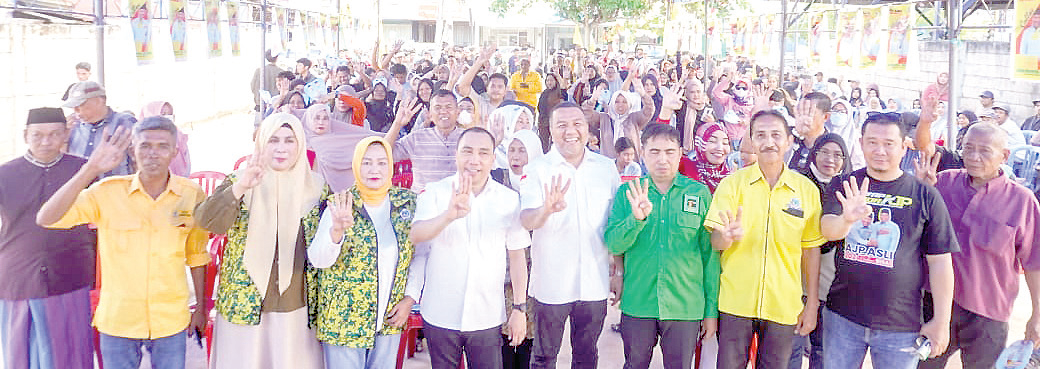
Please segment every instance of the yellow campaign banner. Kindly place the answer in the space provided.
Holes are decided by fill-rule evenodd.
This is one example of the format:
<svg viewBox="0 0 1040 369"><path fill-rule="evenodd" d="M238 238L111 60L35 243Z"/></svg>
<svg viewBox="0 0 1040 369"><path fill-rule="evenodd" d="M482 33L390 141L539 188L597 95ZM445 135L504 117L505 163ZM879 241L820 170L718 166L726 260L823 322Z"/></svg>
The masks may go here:
<svg viewBox="0 0 1040 369"><path fill-rule="evenodd" d="M837 43L837 48L836 65L840 67L854 67L858 66L858 57L860 50L859 33L856 28L857 11L844 11L838 13L837 26L837 32L838 36Z"/></svg>
<svg viewBox="0 0 1040 369"><path fill-rule="evenodd" d="M186 37L187 23L185 5L186 0L169 0L170 16L170 29L172 44L174 59L176 61L186 61Z"/></svg>
<svg viewBox="0 0 1040 369"><path fill-rule="evenodd" d="M149 0L130 0L130 21L135 47L136 58L139 65L151 63L153 56L151 37L151 16L149 12Z"/></svg>
<svg viewBox="0 0 1040 369"><path fill-rule="evenodd" d="M910 4L887 5L889 41L886 58L887 62L887 69L892 70L901 71L906 69L909 46L910 16Z"/></svg>
<svg viewBox="0 0 1040 369"><path fill-rule="evenodd" d="M222 55L221 34L219 13L220 5L219 0L205 0L205 18L209 49L209 57L218 57Z"/></svg>
<svg viewBox="0 0 1040 369"><path fill-rule="evenodd" d="M232 56L239 56L241 51L240 48L239 19L239 12L238 14L239 7L238 3L234 1L228 1L227 4L228 24L230 41L232 53Z"/></svg>
<svg viewBox="0 0 1040 369"><path fill-rule="evenodd" d="M881 8L878 7L860 9L860 23L861 43L862 47L861 54L861 68L873 68L876 64L883 48L881 48L883 35L881 31L880 22Z"/></svg>
<svg viewBox="0 0 1040 369"><path fill-rule="evenodd" d="M287 46L288 36L286 28L286 12L284 8L276 8L275 11L277 26L279 37L279 41L281 45L281 50L286 50Z"/></svg>
<svg viewBox="0 0 1040 369"><path fill-rule="evenodd" d="M821 63L821 55L826 52L823 37L825 36L826 26L823 12L815 12L809 14L809 40L810 56L808 65L811 67L819 66Z"/></svg>
<svg viewBox="0 0 1040 369"><path fill-rule="evenodd" d="M1040 0L1018 0L1015 5L1014 30L1015 37L1012 51L1013 65L1013 78L1040 81Z"/></svg>

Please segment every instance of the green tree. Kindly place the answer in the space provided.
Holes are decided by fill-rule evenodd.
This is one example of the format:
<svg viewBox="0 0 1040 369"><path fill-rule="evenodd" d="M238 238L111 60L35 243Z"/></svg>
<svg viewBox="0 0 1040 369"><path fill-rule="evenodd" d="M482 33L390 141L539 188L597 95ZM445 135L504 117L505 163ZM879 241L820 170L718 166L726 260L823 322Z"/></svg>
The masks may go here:
<svg viewBox="0 0 1040 369"><path fill-rule="evenodd" d="M492 0L491 10L497 13L502 14L519 9L524 9L528 7L531 1L543 1L549 4L561 18L569 20L582 26L583 45L592 45L592 30L602 23L625 17L638 17L646 13L650 8L648 1L642 0Z"/></svg>

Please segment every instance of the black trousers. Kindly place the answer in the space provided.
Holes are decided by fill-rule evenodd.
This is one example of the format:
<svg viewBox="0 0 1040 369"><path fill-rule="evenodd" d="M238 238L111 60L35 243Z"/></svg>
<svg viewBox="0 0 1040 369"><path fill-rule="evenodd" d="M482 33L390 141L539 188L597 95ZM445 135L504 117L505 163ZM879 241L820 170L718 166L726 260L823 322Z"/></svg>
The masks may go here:
<svg viewBox="0 0 1040 369"><path fill-rule="evenodd" d="M518 346L511 346L507 336L503 336L502 354L503 358L503 369L528 369L530 366L531 351L533 343L533 339L527 338Z"/></svg>
<svg viewBox="0 0 1040 369"><path fill-rule="evenodd" d="M501 326L483 330L466 332L437 327L424 320L424 328L433 369L457 369L464 353L466 357L467 367L474 368L482 368L501 369L503 364L502 353L502 343Z"/></svg>
<svg viewBox="0 0 1040 369"><path fill-rule="evenodd" d="M795 325L785 325L770 321L736 316L719 312L719 348L717 369L743 369L747 367L752 337L758 334L758 347L755 368L786 368L790 359L795 331Z"/></svg>
<svg viewBox="0 0 1040 369"><path fill-rule="evenodd" d="M653 318L639 318L622 314L620 328L625 354L624 369L649 369L654 347L657 345L659 337L663 359L663 365L665 369L688 369L692 367L693 356L700 333L701 321L673 320L660 320Z"/></svg>
<svg viewBox="0 0 1040 369"><path fill-rule="evenodd" d="M950 342L946 351L940 356L921 362L917 368L922 369L938 369L945 368L949 359L957 350L961 350L961 356L962 368L967 369L981 368L986 369L992 368L998 357L1005 347L1008 334L1008 323L990 319L969 311L954 303L952 309ZM930 310L932 306L931 295L926 293L926 308ZM926 314L931 317L932 313Z"/></svg>
<svg viewBox="0 0 1040 369"><path fill-rule="evenodd" d="M530 369L555 368L561 344L566 321L570 319L572 357L572 369L584 368L593 369L597 367L598 357L598 350L597 346L606 315L606 300L596 301L580 301L557 305L545 304L533 299L532 312L535 327L534 344Z"/></svg>

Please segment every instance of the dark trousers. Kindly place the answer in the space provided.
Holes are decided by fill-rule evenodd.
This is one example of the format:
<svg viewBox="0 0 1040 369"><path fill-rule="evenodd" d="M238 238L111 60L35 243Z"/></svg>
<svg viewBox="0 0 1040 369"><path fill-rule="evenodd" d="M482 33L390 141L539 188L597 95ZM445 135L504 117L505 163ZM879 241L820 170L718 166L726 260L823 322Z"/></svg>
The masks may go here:
<svg viewBox="0 0 1040 369"><path fill-rule="evenodd" d="M992 368L1006 344L1008 332L1008 323L993 320L971 312L954 303L952 309L950 342L946 351L940 356L921 362L917 368L922 369L940 369L946 367L947 362L954 352L961 350L962 369ZM931 310L931 295L927 293L925 307ZM932 314L929 310L929 319Z"/></svg>
<svg viewBox="0 0 1040 369"><path fill-rule="evenodd" d="M502 368L502 343L501 326L483 330L465 332L437 327L424 320L424 328L433 369L457 369L464 352L468 368Z"/></svg>
<svg viewBox="0 0 1040 369"><path fill-rule="evenodd" d="M503 360L503 369L528 369L530 366L531 351L533 343L533 339L527 338L518 346L511 346L508 337L503 336L502 354Z"/></svg>
<svg viewBox="0 0 1040 369"><path fill-rule="evenodd" d="M566 321L570 318L572 361L571 367L575 369L582 368L593 369L597 367L598 357L598 350L597 346L606 315L606 300L596 301L580 301L557 305L544 304L532 298L533 304L531 310L535 324L535 337L530 369L555 368L558 354L560 349Z"/></svg>
<svg viewBox="0 0 1040 369"><path fill-rule="evenodd" d="M649 368L654 348L660 339L661 350L663 358L663 365L665 369L688 369L692 367L693 356L700 333L700 321L672 320L662 320L651 318L639 318L622 314L620 327L625 353L624 369L645 369Z"/></svg>
<svg viewBox="0 0 1040 369"><path fill-rule="evenodd" d="M747 367L752 337L757 334L758 338L758 347L755 368L782 368L786 367L790 358L795 330L795 325L785 325L765 320L741 317L719 312L719 348L717 369L742 369Z"/></svg>

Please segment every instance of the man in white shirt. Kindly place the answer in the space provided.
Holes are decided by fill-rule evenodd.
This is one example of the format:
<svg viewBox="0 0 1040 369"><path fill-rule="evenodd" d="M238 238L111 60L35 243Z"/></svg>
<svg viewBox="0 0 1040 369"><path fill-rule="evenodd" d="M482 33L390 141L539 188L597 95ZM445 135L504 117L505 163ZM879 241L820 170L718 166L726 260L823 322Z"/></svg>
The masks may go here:
<svg viewBox="0 0 1040 369"><path fill-rule="evenodd" d="M418 297L422 299L421 311L433 369L456 369L464 351L469 368L503 368L501 324L506 321L503 278L508 260L513 292L513 305L508 320L511 344L515 347L525 339L527 328L527 267L525 250L530 244L530 236L519 223L520 201L518 193L488 178L495 157L493 136L487 131L476 126L465 131L460 135L456 158L457 174L429 184L418 197L415 218L410 236L413 242L428 247L424 268L412 268L409 273L423 273L410 276L403 304L410 307Z"/></svg>
<svg viewBox="0 0 1040 369"><path fill-rule="evenodd" d="M1009 118L1010 111L1010 107L1006 105L998 105L993 107L993 110L996 115L996 124L1008 133L1008 147L1013 147L1026 144L1027 143L1019 125Z"/></svg>
<svg viewBox="0 0 1040 369"><path fill-rule="evenodd" d="M603 237L609 210L621 181L613 160L587 149L589 130L581 108L567 101L554 108L550 122L553 147L547 154L531 162L525 169L527 176L521 183L521 220L525 228L533 230L531 284L531 295L534 299L532 310L536 333L532 355L531 368L554 368L567 318L571 319L572 368L595 368L598 360L597 342L605 319L607 299L611 292L609 276L622 274L613 267Z"/></svg>

